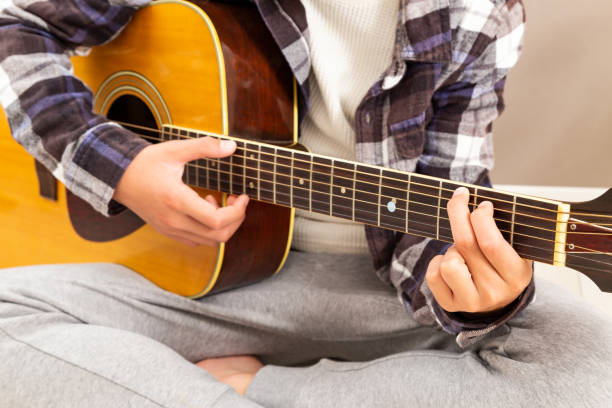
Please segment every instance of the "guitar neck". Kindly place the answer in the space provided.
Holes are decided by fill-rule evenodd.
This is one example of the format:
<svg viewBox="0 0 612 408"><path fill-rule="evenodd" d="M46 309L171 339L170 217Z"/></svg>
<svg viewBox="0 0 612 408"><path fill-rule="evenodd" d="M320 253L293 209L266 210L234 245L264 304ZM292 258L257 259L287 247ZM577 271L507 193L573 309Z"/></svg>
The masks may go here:
<svg viewBox="0 0 612 408"><path fill-rule="evenodd" d="M446 205L456 188L463 185L470 190L470 209L474 208L484 200L493 202L495 221L503 236L522 257L552 264L559 263L559 252L564 250L558 239L559 210L565 205L559 202L514 194L475 185L470 185L418 174L394 170L293 150L288 148L238 139L234 139L238 146L233 156L221 159L201 159L187 164L183 180L190 185L232 194L245 194L256 200L328 215L400 232L448 242L453 241ZM166 125L163 132L166 140L199 137L210 134Z"/></svg>

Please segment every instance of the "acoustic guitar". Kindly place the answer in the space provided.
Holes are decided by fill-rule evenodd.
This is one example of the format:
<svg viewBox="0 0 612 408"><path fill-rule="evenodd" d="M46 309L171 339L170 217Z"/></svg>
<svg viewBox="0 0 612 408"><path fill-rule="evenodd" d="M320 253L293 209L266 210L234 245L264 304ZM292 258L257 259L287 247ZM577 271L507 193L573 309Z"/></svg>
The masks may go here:
<svg viewBox="0 0 612 408"><path fill-rule="evenodd" d="M603 290L612 291L612 190L590 203L568 203L504 192L488 188L312 154L297 143L297 89L290 70L253 5L221 4L203 1L160 0L140 10L122 34L109 44L95 49L86 57L74 57L75 72L95 93L95 110L152 142L211 136L236 140L238 148L230 158L197 160L186 165L183 180L202 195L212 193L222 202L228 194L247 194L252 198L244 224L228 242L214 247L187 247L154 231L129 210L109 218L99 215L88 204L59 186L48 171L36 163L11 139L5 118L0 118L0 221L3 229L1 267L29 264L77 262L114 262L128 266L166 290L191 298L257 281L279 272L290 248L295 207L409 234L453 242L445 204L459 185L469 187L472 207L487 199L495 205L494 219L505 238L523 258L577 269L591 278Z"/></svg>

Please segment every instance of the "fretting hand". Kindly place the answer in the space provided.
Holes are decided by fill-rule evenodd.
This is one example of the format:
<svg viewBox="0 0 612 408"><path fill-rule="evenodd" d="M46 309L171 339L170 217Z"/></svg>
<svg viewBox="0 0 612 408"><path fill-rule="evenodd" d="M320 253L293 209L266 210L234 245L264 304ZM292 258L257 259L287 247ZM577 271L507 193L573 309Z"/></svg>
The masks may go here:
<svg viewBox="0 0 612 408"><path fill-rule="evenodd" d="M228 240L239 227L244 219L249 196L229 196L226 207L220 207L212 196L207 196L205 200L181 181L185 164L190 161L203 158L219 158L231 155L236 150L236 144L231 141L221 141L207 137L197 139L165 142L148 146L139 153L127 168L119 182L113 198L129 208L159 232L190 246L203 245L211 246Z"/></svg>
<svg viewBox="0 0 612 408"><path fill-rule="evenodd" d="M454 243L445 254L434 257L429 264L426 276L426 280L434 296L442 308L449 312L489 312L501 309L515 300L529 284L533 273L531 261L523 260L504 238L493 220L493 206L491 202L482 202L471 214L468 206L469 192L464 186L456 190L447 207Z"/></svg>

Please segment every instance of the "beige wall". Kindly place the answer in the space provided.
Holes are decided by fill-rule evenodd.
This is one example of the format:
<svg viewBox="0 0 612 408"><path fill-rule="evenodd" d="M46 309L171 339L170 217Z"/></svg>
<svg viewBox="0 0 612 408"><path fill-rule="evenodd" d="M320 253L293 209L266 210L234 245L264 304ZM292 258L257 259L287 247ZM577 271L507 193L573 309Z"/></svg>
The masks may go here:
<svg viewBox="0 0 612 408"><path fill-rule="evenodd" d="M507 110L494 127L495 137L496 166L492 174L494 184L521 184L612 187L612 2L608 0L525 0L528 22L524 52L521 60L509 77L506 94Z"/></svg>

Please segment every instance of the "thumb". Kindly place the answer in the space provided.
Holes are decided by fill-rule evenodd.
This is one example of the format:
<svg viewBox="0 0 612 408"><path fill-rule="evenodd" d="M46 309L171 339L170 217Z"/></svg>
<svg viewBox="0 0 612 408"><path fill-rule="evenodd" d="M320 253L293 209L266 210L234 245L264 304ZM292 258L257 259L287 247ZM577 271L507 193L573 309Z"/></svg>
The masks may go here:
<svg viewBox="0 0 612 408"><path fill-rule="evenodd" d="M210 137L205 137L201 138L195 138L186 140L166 142L166 147L175 158L183 162L187 162L203 158L221 158L231 155L236 150L236 142L229 140L221 140Z"/></svg>

